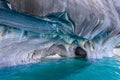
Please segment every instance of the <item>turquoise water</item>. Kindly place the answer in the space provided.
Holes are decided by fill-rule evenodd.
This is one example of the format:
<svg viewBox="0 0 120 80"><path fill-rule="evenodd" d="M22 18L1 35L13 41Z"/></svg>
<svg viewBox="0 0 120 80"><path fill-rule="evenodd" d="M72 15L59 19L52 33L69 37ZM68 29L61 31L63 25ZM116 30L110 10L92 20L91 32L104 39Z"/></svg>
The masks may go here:
<svg viewBox="0 0 120 80"><path fill-rule="evenodd" d="M67 59L57 59L42 61L41 63L25 65L13 67L5 68L1 68L0 71L0 80L120 80L120 57L118 56L111 58L106 58L99 60L91 60L75 58Z"/></svg>

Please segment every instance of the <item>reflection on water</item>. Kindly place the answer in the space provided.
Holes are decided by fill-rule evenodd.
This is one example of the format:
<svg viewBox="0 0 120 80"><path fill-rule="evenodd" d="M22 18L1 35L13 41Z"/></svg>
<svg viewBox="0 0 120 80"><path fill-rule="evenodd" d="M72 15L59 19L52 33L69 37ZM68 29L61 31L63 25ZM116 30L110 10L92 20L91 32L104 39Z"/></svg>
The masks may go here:
<svg viewBox="0 0 120 80"><path fill-rule="evenodd" d="M5 68L0 69L0 80L49 80L47 79L52 80L89 80L87 79L92 80L119 80L120 78L120 60L118 60L119 56L115 56L117 57L109 58L105 58L101 60L91 60L75 58L69 59L60 59L44 60L43 62L36 64L25 65L21 66Z"/></svg>

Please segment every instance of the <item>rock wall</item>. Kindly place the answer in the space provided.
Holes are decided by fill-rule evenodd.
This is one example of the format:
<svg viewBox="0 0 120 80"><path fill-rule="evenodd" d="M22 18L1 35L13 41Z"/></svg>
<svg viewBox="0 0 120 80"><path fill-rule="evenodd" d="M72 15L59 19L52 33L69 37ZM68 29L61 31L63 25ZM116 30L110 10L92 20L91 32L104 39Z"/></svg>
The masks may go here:
<svg viewBox="0 0 120 80"><path fill-rule="evenodd" d="M93 26L94 29L94 25L97 24L98 21L100 21L100 23L105 22L106 17L110 17L108 18L112 21L109 22L120 22L114 17L118 17L116 12L116 8L119 13L120 13L119 10L120 9L118 5L119 2L120 4L120 0L8 0L12 5L13 9L18 10L16 11L20 11L32 14L32 15L36 15L43 16L49 13L55 12L59 12L66 11L69 13L70 18L74 21L75 27L75 32L80 35L82 36L86 36L87 37L89 33L90 34L94 34L92 33L91 33L89 28ZM102 25L106 27L110 27L117 23L110 23L113 25ZM100 27L99 27L94 31L98 32L100 28ZM115 4L115 8L115 10L114 7L114 6ZM115 27L117 27L116 24ZM111 4L112 2L113 4ZM87 32L88 34L86 34Z"/></svg>

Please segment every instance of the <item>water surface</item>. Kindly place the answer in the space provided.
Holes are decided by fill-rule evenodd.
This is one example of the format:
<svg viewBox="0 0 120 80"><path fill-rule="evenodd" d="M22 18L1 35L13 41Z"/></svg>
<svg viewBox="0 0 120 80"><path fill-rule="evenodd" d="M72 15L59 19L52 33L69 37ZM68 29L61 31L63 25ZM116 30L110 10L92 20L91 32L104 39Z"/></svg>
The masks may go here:
<svg viewBox="0 0 120 80"><path fill-rule="evenodd" d="M120 57L118 56L116 56L112 58L106 58L99 60L91 60L75 58L59 59L46 60L36 64L32 64L19 66L6 68L1 68L0 71L0 80L120 80Z"/></svg>

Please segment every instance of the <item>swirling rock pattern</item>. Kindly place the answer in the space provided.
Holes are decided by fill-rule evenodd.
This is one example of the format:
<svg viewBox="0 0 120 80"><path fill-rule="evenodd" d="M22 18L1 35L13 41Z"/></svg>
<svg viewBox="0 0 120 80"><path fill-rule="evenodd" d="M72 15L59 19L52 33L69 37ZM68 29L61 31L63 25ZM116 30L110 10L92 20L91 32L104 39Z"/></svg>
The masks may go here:
<svg viewBox="0 0 120 80"><path fill-rule="evenodd" d="M105 56L110 56L109 52L111 52L114 47L120 42L119 37L120 39L119 33L120 31L119 26L120 28L119 22L120 24L119 15L119 5L116 4L120 2L120 1L114 0L73 0L38 0L8 0L11 4L13 10L10 9L3 0L0 0L0 25L1 23L0 32L0 37L1 35L0 42L1 46L0 47L0 54L1 60L0 64L4 67L7 66L11 66L20 64L24 64L34 62L38 62L41 58L45 58L46 56L58 54L63 57L71 57L75 56L75 52L79 55L75 50L79 47L80 50L76 50L86 53L88 58L101 58ZM33 15L24 14L28 13ZM24 12L26 13L21 13ZM42 16L44 17L39 17Z"/></svg>

